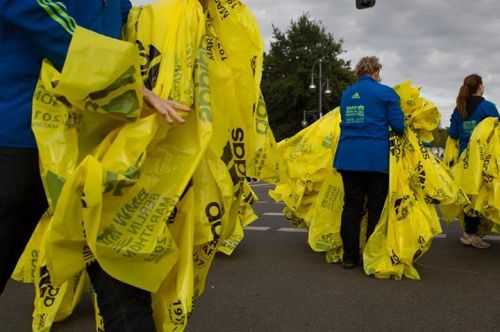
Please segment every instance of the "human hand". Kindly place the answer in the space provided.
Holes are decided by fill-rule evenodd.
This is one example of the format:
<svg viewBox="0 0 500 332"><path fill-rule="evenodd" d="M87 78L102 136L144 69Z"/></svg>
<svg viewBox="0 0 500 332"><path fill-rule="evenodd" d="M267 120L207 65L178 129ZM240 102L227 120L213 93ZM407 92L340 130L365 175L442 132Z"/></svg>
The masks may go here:
<svg viewBox="0 0 500 332"><path fill-rule="evenodd" d="M176 123L181 124L185 123L185 119L178 113L187 113L192 112L190 108L174 101L166 100L162 99L147 88L143 88L144 97L144 101L152 108L159 113L164 117L167 123L172 124Z"/></svg>

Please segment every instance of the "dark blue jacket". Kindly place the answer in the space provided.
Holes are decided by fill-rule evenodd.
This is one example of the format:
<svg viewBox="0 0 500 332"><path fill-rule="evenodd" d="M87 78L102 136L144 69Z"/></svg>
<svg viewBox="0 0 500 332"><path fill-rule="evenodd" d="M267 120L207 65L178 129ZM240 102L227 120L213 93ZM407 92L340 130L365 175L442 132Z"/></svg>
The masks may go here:
<svg viewBox="0 0 500 332"><path fill-rule="evenodd" d="M400 98L393 89L378 82L368 76L363 76L359 81L346 89L343 93L341 101L341 134L335 158L334 167L340 171L376 172L387 173L389 166L389 126L398 134L404 133L404 115L400 106Z"/></svg>
<svg viewBox="0 0 500 332"><path fill-rule="evenodd" d="M31 109L33 93L40 70L42 59L46 58L54 64L58 69L62 68L73 32L77 25L111 37L119 38L121 34L121 29L131 7L129 0L62 0L58 1L46 0L0 0L0 147L27 148L35 148L35 142L31 129Z"/></svg>
<svg viewBox="0 0 500 332"><path fill-rule="evenodd" d="M452 114L449 132L449 136L454 139L458 139L459 142L460 154L467 148L472 134L476 126L484 119L490 117L499 117L499 114L495 104L480 97L471 97L468 101L469 116L464 120L456 108Z"/></svg>

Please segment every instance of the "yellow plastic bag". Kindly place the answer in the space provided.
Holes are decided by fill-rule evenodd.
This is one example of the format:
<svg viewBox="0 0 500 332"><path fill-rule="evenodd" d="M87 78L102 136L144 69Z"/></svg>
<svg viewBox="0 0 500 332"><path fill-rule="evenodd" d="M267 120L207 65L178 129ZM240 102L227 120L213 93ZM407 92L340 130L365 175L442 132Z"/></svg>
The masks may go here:
<svg viewBox="0 0 500 332"><path fill-rule="evenodd" d="M465 206L461 205L451 205L443 209L447 219L463 218L463 212L467 213L471 215L478 215L484 219L483 228L484 232L496 231L495 225L500 225L500 176L499 172L500 152L500 128L498 119L494 118L487 118L480 123L475 129L471 137L469 145L465 151L458 157L458 149L453 146L451 142L447 145L450 162L451 170L454 179L463 189L465 193L470 199L470 203Z"/></svg>
<svg viewBox="0 0 500 332"><path fill-rule="evenodd" d="M296 219L303 220L307 226L311 226L311 220L315 219L314 213L325 213L313 208L319 193L324 188L323 180L327 178L329 182L334 181L333 186L343 185L337 173L333 168L333 152L336 148L340 131L340 114L337 109L325 115L322 120L315 123L291 138L278 143L278 149L281 160L279 167L279 185L269 193L274 200L284 201L288 208L292 210ZM317 215L318 218L326 220L330 217ZM334 207L329 205L328 209L333 211ZM314 250L315 245L310 243ZM330 177L336 177L331 181Z"/></svg>
<svg viewBox="0 0 500 332"><path fill-rule="evenodd" d="M209 101L206 97L208 86L206 69L200 66L196 75L186 73L185 77L190 77L197 82L197 115L186 128L196 135L185 133L175 134L175 129L171 130L154 114L132 123L103 112L101 108L79 109L86 97L81 92L87 86L76 86L81 77L70 76L71 64L79 61L68 61L62 76L45 63L38 89L55 101L45 105L42 111L63 114L57 127L34 121L34 128L39 142L46 142L47 150L41 150L43 167L55 165L51 170L59 181L57 190L51 205L55 211L50 227L48 250L52 250L49 261L61 287L78 275L88 262L97 258L100 264L115 278L149 290L158 289L177 260L177 249L165 222L170 215L182 190L190 178L190 169L194 170L208 142L211 132ZM157 207L150 212L150 223L161 225L162 229L153 229L148 225L139 225L129 222L127 230L123 222L116 224L124 228L105 226L106 218L101 217L108 211L122 213L122 217L107 214L112 221L130 219L131 210L141 208L135 217L140 219L151 205L153 197ZM74 51L100 40L100 36L78 29L75 35L68 59L87 60L88 56ZM98 144L89 144L88 136L80 135L87 127L80 128L81 122L73 123L65 121L72 110L81 117L103 116L88 122L89 132L102 130ZM114 53L103 54L103 57L116 54L113 64L104 63L111 72L120 72L120 66L138 66L139 61L127 55L127 49L117 47ZM171 201L157 194L149 194L143 189L133 191L136 185L163 188L173 193ZM177 167L178 176L169 168L166 157L174 164L187 165L187 171ZM111 85L104 90L121 89L110 74L106 74ZM126 44L115 40L102 40L110 47ZM141 98L134 111L138 116L142 97L139 88L134 91ZM125 194L133 200L129 203L115 199ZM95 87L91 76L84 82L91 88ZM45 83L52 89L54 80L60 82L54 90L45 89ZM109 119L120 126L103 126ZM51 315L47 320L49 329L55 319ZM198 2L191 2L197 9L201 11ZM86 155L85 159L76 168L76 163ZM144 174L138 182L139 168ZM65 88L74 90L78 93L66 92ZM144 243L146 247L143 251L138 247ZM123 84L130 86L128 77ZM147 148L153 151L146 157ZM87 146L85 150L77 149L83 145ZM120 259L112 255L117 255L123 259L120 267ZM35 109L41 105L35 100ZM167 173L170 177L158 176ZM74 157L67 161L63 157ZM134 51L133 44L127 44ZM117 59L125 59L121 64ZM57 168L66 164L67 168ZM179 47L169 45L175 50ZM162 144L167 139L170 143ZM83 227L79 220L84 220ZM125 229L124 234L118 235Z"/></svg>
<svg viewBox="0 0 500 332"><path fill-rule="evenodd" d="M63 320L70 316L73 312L88 284L86 273L82 273L76 277L69 280L59 287L56 286L52 283L50 275L46 265L45 254L43 247L48 227L51 218L47 215L42 218L37 226L24 252L19 261L12 278L17 281L27 283L32 283L35 288L35 296L32 328L34 332L43 332L50 331L52 324Z"/></svg>
<svg viewBox="0 0 500 332"><path fill-rule="evenodd" d="M176 62L167 61L161 62L158 81L153 91L167 98L169 89L179 100L192 105L195 92L199 94L195 108L195 114L188 119L188 124L182 128L172 128L164 124L160 117L153 114L121 127L115 132L111 132L96 149L93 156L86 157L73 176L75 180L71 190L63 191L68 197L66 205L59 204L52 221L48 249L51 259L50 267L56 281L66 280L76 270L83 268L84 258L75 259L81 263L72 269L67 269L69 251L77 255L85 251L86 246L105 271L119 280L153 292L158 290L176 259L177 250L164 220L168 219L204 152L211 134L210 109L205 96L208 88L206 69L201 65L194 72L194 51L198 46L204 21L199 3L195 1L171 1L151 5L152 12L157 13L167 5L173 4L176 10L199 14L197 25L191 23L192 15L180 15L177 33L178 38L169 39L157 48L162 55L164 50L175 50ZM99 37L89 32L82 33L77 29L69 54L67 62L55 93L62 95L72 102L75 108L79 106L75 91L80 95L87 95L83 91L98 84L106 84L99 81L93 82L94 76L86 77L71 75L73 66L79 66L79 61L89 58L74 51L81 49L89 49ZM111 50L115 44L119 53L112 64L104 63L110 68L138 68L137 53L130 57L117 46L129 44L132 51L137 51L133 45L107 38L106 44ZM68 218L67 211L79 210L75 204L81 194L84 202L80 218ZM153 31L162 22L145 17L139 22L151 23ZM182 76L188 79L175 82L174 69L180 68ZM76 237L68 239L68 233L61 228L72 228ZM143 44L150 46L155 43L142 35ZM169 19L169 29L175 30L176 20ZM198 52L198 63L203 64L204 52ZM85 81L86 86L77 86L80 81ZM194 80L199 83L194 93ZM185 83L192 89L182 88ZM132 112L139 115L140 108ZM148 11L143 11L140 15L147 15ZM100 67L101 63L95 63L94 67ZM74 227L68 224L73 219ZM83 229L79 220L84 220ZM105 59L110 55L102 54ZM100 71L96 69L88 72Z"/></svg>
<svg viewBox="0 0 500 332"><path fill-rule="evenodd" d="M26 283L34 283L35 277L36 272L39 265L40 259L40 252L41 248L48 224L49 220L47 217L44 217L38 224L32 235L30 240L25 249L18 262L11 278L19 282Z"/></svg>
<svg viewBox="0 0 500 332"><path fill-rule="evenodd" d="M260 93L260 86L263 56L263 43L255 17L243 3L224 0L222 1L208 1L207 39L206 43L209 56L209 69L212 86L214 117L214 136L209 148L212 155L220 159L208 158L212 173L221 187L224 199L224 218L217 250L230 255L244 238L243 227L257 219L248 203L256 199L246 183L247 177L266 177L273 174L272 167L268 167L276 154L272 153L276 146L269 124L264 102Z"/></svg>
<svg viewBox="0 0 500 332"><path fill-rule="evenodd" d="M192 310L194 291L193 287L194 283L193 253L194 243L195 211L192 207L194 206L194 195L193 190L189 189L187 193L179 204L178 211L174 221L170 227L171 233L177 244L179 249L179 256L171 272L164 281L159 291L154 294L153 299L153 311L158 331L182 331L187 324L188 317Z"/></svg>
<svg viewBox="0 0 500 332"><path fill-rule="evenodd" d="M412 85L411 81L406 81L395 86L394 89L400 97L401 107L405 115L406 121L406 125L414 130L421 141L428 143L433 141L432 131L438 127L440 123L440 114L436 105L430 101L420 96L420 88Z"/></svg>
<svg viewBox="0 0 500 332"><path fill-rule="evenodd" d="M450 137L448 137L446 143L445 147L443 160L443 164L450 169L457 163L459 156L459 149L458 140L453 139Z"/></svg>
<svg viewBox="0 0 500 332"><path fill-rule="evenodd" d="M256 150L254 157L249 167L249 176L270 183L277 183L279 180L279 156L277 152L278 147L273 133L270 126L265 103L262 94L255 110L255 121L254 126Z"/></svg>
<svg viewBox="0 0 500 332"><path fill-rule="evenodd" d="M210 18L208 31L210 38L210 43L213 47L212 55L223 69L217 70L214 79L214 94L222 93L226 98L214 98L216 104L224 101L230 104L233 112L229 115L233 118L229 122L230 130L244 148L238 156L241 170L245 176L268 180L275 176L278 162L275 152L276 143L269 125L265 103L261 95L260 86L262 75L264 45L255 16L251 12L249 8L239 1L222 0L220 1L208 1L208 11ZM222 88L229 85L230 91ZM224 73L229 74L222 80Z"/></svg>
<svg viewBox="0 0 500 332"><path fill-rule="evenodd" d="M87 285L87 278L85 272L67 281L59 287L52 283L50 274L46 264L46 257L42 244L45 239L50 219L48 216L44 216L38 225L31 240L30 241L23 256L30 257L33 259L24 267L24 282L34 283L35 289L35 295L32 328L33 332L45 332L50 331L51 327L54 322L62 321L71 315L79 301ZM21 258L20 263L29 261ZM28 269L31 272L27 273Z"/></svg>
<svg viewBox="0 0 500 332"><path fill-rule="evenodd" d="M364 264L365 272L369 275L374 275L379 278L391 278L400 279L404 276L411 279L420 279L418 272L413 265L414 261L424 254L430 247L432 239L442 232L437 213L434 207L427 204L454 201L459 193L453 184L450 177L430 152L421 146L416 136L411 130L407 129L403 137L393 136L391 140L390 175L389 194L381 218L373 234L368 241L364 251Z"/></svg>

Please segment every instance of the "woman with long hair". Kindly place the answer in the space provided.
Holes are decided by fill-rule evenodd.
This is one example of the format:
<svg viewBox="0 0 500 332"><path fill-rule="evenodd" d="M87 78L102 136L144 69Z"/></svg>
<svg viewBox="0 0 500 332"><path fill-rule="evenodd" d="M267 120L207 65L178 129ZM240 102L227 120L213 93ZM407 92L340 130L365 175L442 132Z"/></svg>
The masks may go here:
<svg viewBox="0 0 500 332"><path fill-rule="evenodd" d="M483 120L489 117L498 117L499 114L495 105L483 97L485 89L481 75L473 74L466 77L459 91L456 103L456 107L451 118L451 124L449 130L450 137L459 141L459 149L461 154L467 148L472 134L477 125ZM479 235L480 217L466 214L464 218L465 226L465 231L459 240L465 245L480 249L490 248L490 244L483 240Z"/></svg>

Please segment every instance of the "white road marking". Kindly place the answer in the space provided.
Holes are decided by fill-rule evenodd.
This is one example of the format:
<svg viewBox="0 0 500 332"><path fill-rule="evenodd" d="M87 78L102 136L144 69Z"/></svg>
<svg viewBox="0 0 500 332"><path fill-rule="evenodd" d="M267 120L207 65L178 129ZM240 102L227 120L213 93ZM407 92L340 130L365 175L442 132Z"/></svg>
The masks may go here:
<svg viewBox="0 0 500 332"><path fill-rule="evenodd" d="M284 216L284 214L282 213L268 212L270 213L264 213L263 216Z"/></svg>
<svg viewBox="0 0 500 332"><path fill-rule="evenodd" d="M244 229L248 231L255 231L262 232L273 231L285 233L307 233L308 231L307 229L301 228L284 227L276 229L272 229L272 227L264 226L249 226ZM500 242L500 236L496 235L489 235L484 237L485 240L496 242ZM447 239L448 235L444 233L435 236L436 239ZM263 215L274 216L282 216L284 213L266 213Z"/></svg>
<svg viewBox="0 0 500 332"><path fill-rule="evenodd" d="M494 235L488 235L490 236L485 236L484 238L485 240L494 241L500 241L500 236Z"/></svg>
<svg viewBox="0 0 500 332"><path fill-rule="evenodd" d="M271 227L255 226L249 226L244 228L246 229L244 230L253 231L267 231L271 229Z"/></svg>
<svg viewBox="0 0 500 332"><path fill-rule="evenodd" d="M297 233L307 233L308 231L307 229L299 228L280 228L276 230L279 232Z"/></svg>

